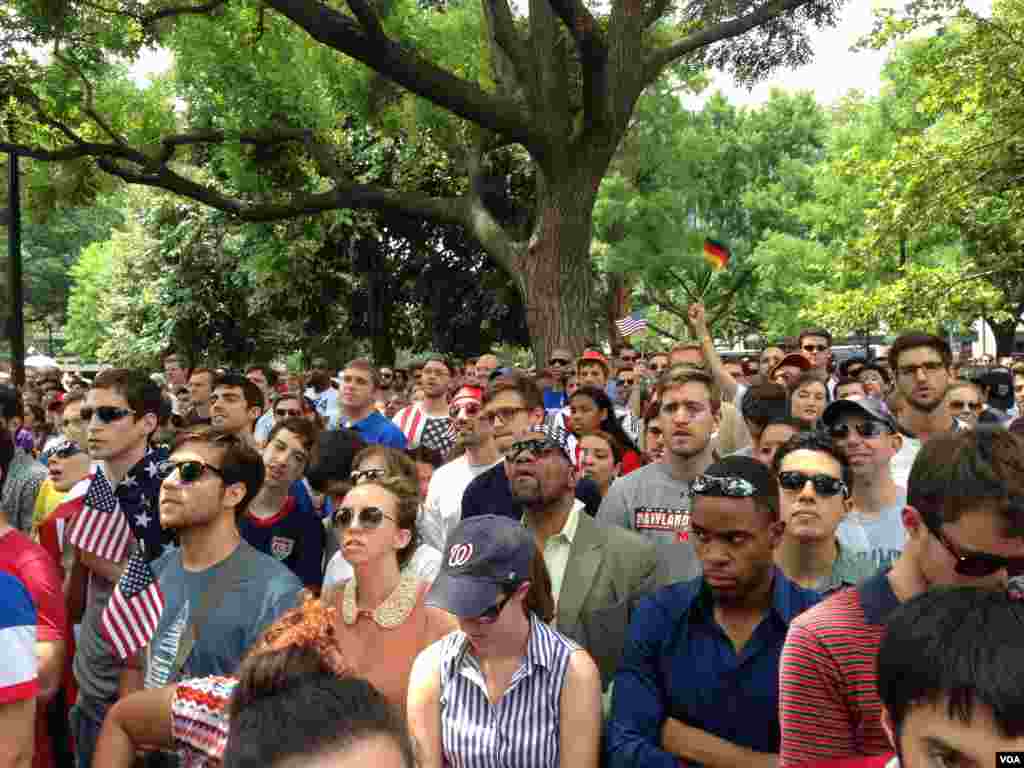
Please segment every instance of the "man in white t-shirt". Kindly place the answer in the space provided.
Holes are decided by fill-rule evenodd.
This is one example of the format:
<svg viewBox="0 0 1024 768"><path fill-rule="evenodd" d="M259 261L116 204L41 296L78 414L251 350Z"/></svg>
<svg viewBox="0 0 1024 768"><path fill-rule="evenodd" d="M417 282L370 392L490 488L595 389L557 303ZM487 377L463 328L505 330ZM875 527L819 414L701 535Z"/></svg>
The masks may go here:
<svg viewBox="0 0 1024 768"><path fill-rule="evenodd" d="M493 424L484 417L481 390L469 386L460 388L451 402L449 411L456 431L456 444L466 447L464 454L435 471L430 483L418 528L423 541L438 550L443 552L447 535L461 519L461 508L464 491L472 480L498 463L500 458L495 442Z"/></svg>

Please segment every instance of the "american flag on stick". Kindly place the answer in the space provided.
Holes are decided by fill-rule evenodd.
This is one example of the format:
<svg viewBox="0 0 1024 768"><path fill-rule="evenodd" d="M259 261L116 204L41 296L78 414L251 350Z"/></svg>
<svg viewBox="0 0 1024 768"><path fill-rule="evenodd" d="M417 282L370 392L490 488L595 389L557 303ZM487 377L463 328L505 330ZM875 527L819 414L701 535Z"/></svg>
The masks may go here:
<svg viewBox="0 0 1024 768"><path fill-rule="evenodd" d="M97 466L91 483L82 503L82 508L75 516L72 522L68 540L71 545L90 553L116 563L123 560L131 535L131 529L122 511L111 486L101 468Z"/></svg>
<svg viewBox="0 0 1024 768"><path fill-rule="evenodd" d="M623 338L627 337L641 331L645 330L648 326L644 310L638 310L615 322L616 327Z"/></svg>
<svg viewBox="0 0 1024 768"><path fill-rule="evenodd" d="M163 596L150 567L141 555L135 553L130 559L108 602L101 619L103 635L122 661L127 659L149 644L156 631L164 605Z"/></svg>

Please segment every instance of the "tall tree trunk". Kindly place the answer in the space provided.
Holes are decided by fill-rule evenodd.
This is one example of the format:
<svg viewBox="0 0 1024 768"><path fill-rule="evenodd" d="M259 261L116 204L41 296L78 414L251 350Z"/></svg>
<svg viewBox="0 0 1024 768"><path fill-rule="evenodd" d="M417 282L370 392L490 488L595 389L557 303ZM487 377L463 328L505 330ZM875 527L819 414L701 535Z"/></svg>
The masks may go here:
<svg viewBox="0 0 1024 768"><path fill-rule="evenodd" d="M595 317L595 276L590 257L593 207L600 175L574 168L556 178L557 186L541 184L533 235L527 244L520 244L513 256L514 277L524 298L533 354L538 365L543 365L552 349L559 348L569 349L574 355L580 353L593 332Z"/></svg>

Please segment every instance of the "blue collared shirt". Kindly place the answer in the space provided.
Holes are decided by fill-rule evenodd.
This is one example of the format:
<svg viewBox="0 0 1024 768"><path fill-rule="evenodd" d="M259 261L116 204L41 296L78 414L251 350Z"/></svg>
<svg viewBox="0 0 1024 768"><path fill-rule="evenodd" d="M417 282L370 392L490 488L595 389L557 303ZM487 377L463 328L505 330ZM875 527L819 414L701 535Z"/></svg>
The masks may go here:
<svg viewBox="0 0 1024 768"><path fill-rule="evenodd" d="M796 585L775 569L771 607L739 654L714 618L712 593L700 577L663 588L642 601L631 619L624 656L615 677L612 713L607 726L606 749L610 768L678 768L681 759L660 748L660 729L667 718L674 718L740 746L766 753L777 753L780 745L779 706L779 660L790 621L821 599L819 594Z"/></svg>

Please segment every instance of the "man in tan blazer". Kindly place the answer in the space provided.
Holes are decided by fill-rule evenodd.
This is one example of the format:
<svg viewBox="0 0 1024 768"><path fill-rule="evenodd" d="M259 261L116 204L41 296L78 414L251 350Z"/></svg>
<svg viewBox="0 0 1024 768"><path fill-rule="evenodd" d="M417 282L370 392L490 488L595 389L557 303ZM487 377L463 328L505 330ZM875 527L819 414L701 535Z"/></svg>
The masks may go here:
<svg viewBox="0 0 1024 768"><path fill-rule="evenodd" d="M573 462L562 432L537 425L519 436L506 458L512 495L525 506L524 522L534 533L537 544L545 559L556 603L556 628L588 650L598 664L605 688L611 682L621 657L632 607L639 598L665 583L667 575L661 567L653 544L633 532L621 528L601 525L585 512L583 503L575 498L576 475Z"/></svg>

